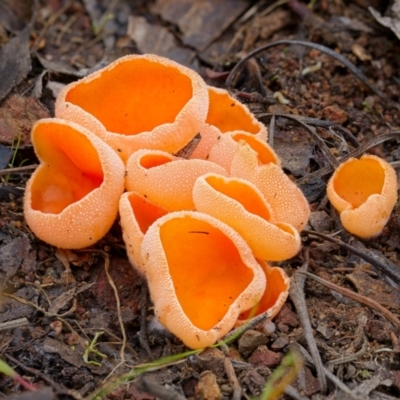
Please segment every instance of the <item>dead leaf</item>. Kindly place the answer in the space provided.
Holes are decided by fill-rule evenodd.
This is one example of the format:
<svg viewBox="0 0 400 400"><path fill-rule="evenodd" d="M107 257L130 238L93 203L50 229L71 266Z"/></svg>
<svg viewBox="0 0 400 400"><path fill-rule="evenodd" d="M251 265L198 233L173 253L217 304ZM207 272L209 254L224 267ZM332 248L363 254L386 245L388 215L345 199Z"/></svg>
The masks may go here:
<svg viewBox="0 0 400 400"><path fill-rule="evenodd" d="M209 44L223 33L225 29L237 19L249 6L248 2L241 0L157 0L152 9L153 12L160 14L163 19L178 26L183 34L183 43L195 48L196 50L203 51Z"/></svg>
<svg viewBox="0 0 400 400"><path fill-rule="evenodd" d="M30 133L32 126L38 119L50 117L50 114L42 108L36 100L30 97L26 97L16 94L12 94L4 101L0 107L0 143L11 146L14 141L20 137L20 146L30 145Z"/></svg>
<svg viewBox="0 0 400 400"><path fill-rule="evenodd" d="M24 259L28 254L31 246L28 239L24 237L16 238L10 243L0 248L0 294L5 286L8 280L16 274Z"/></svg>
<svg viewBox="0 0 400 400"><path fill-rule="evenodd" d="M351 48L352 52L362 61L367 61L372 59L370 54L367 52L365 48L360 45L356 43L354 43Z"/></svg>
<svg viewBox="0 0 400 400"><path fill-rule="evenodd" d="M400 40L400 0L395 0L392 7L390 12L391 16L387 16L383 17L379 12L372 7L368 8L371 13L376 20L382 25L392 30Z"/></svg>
<svg viewBox="0 0 400 400"><path fill-rule="evenodd" d="M0 50L0 101L5 98L7 94L27 76L31 69L31 61L29 47L29 42L31 27L29 24L24 30L19 33L2 47Z"/></svg>
<svg viewBox="0 0 400 400"><path fill-rule="evenodd" d="M162 26L149 24L144 17L136 16L130 16L128 22L127 34L136 44L141 53L150 53L155 54L169 58L186 66L190 66L195 55L193 51L183 47L178 44L173 34L169 32L166 28Z"/></svg>
<svg viewBox="0 0 400 400"><path fill-rule="evenodd" d="M388 307L393 310L400 310L400 294L397 288L393 288L385 282L381 280L372 278L367 274L361 270L356 270L350 274L346 275L346 278L350 280L355 286L359 294L368 297L386 307Z"/></svg>

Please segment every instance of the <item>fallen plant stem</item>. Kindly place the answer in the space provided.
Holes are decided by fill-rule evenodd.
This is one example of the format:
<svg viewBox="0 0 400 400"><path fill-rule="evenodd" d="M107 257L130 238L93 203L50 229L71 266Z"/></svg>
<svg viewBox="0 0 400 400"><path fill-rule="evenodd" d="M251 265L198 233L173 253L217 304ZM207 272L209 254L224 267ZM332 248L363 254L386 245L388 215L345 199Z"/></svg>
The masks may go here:
<svg viewBox="0 0 400 400"><path fill-rule="evenodd" d="M138 378L133 381L134 386L139 390L147 393L161 400L186 400L186 398L173 389L155 383L148 380L143 376L139 376Z"/></svg>
<svg viewBox="0 0 400 400"><path fill-rule="evenodd" d="M294 40L279 40L257 48L249 53L237 63L228 76L226 83L226 88L231 89L232 83L235 76L245 62L272 47L280 45L299 45L315 49L330 56L343 64L363 83L373 92L385 101L387 101L385 94L369 82L368 78L352 63L346 58L328 47L315 43L306 41Z"/></svg>
<svg viewBox="0 0 400 400"><path fill-rule="evenodd" d="M9 321L2 323L0 323L0 331L18 328L29 324L28 318L24 317L22 318L21 318Z"/></svg>
<svg viewBox="0 0 400 400"><path fill-rule="evenodd" d="M398 271L398 266L394 264L387 259L381 255L377 256L372 250L365 248L360 250L346 243L339 239L334 238L328 235L314 231L308 230L303 230L302 233L318 237L331 242L353 253L377 268L398 284L400 284L400 275Z"/></svg>
<svg viewBox="0 0 400 400"><path fill-rule="evenodd" d="M88 396L87 400L99 400L103 398L117 388L122 385L131 382L138 377L143 374L147 372L155 371L169 366L174 365L185 360L188 356L195 355L201 353L205 349L197 349L174 355L161 358L153 362L144 364L138 365L133 368L128 372L114 378L109 382L105 382L101 388L96 390L96 392Z"/></svg>
<svg viewBox="0 0 400 400"><path fill-rule="evenodd" d="M323 154L328 161L332 168L336 168L339 164L339 162L333 155L323 139L317 134L314 128L312 128L298 118L292 115L288 114L284 117L286 118L295 121L296 123L300 125L308 131L311 135L314 140L318 145Z"/></svg>
<svg viewBox="0 0 400 400"><path fill-rule="evenodd" d="M29 172L36 169L38 166L37 164L33 164L33 165L24 166L20 167L16 167L4 169L0 170L0 176L22 173L27 172Z"/></svg>
<svg viewBox="0 0 400 400"><path fill-rule="evenodd" d="M10 361L15 364L26 372L41 379L54 389L58 390L62 387L47 376L47 375L36 369L27 366L10 355L6 353L5 357ZM35 386L34 389L27 389L36 391L37 389ZM23 386L27 388L24 384Z"/></svg>
<svg viewBox="0 0 400 400"><path fill-rule="evenodd" d="M239 382L234 369L232 362L230 358L226 356L224 359L224 365L225 371L233 391L232 395L231 400L240 400L242 397L242 389Z"/></svg>
<svg viewBox="0 0 400 400"><path fill-rule="evenodd" d="M343 357L336 359L328 361L329 366L330 365L337 365L350 362L353 361L366 354L368 350L368 341L367 337L363 334L363 341L362 348L357 352L352 354L344 355Z"/></svg>
<svg viewBox="0 0 400 400"><path fill-rule="evenodd" d="M313 360L317 373L318 380L322 393L325 393L327 389L327 384L325 375L323 370L323 366L320 354L314 338L313 331L307 309L304 293L304 276L299 275L299 273L305 271L308 267L309 260L307 248L304 252L304 256L305 260L302 266L292 277L289 291L289 295L297 311L301 325L303 329L303 333Z"/></svg>
<svg viewBox="0 0 400 400"><path fill-rule="evenodd" d="M325 367L323 367L323 370L327 378L333 383L342 391L348 395L350 399L357 400L365 400L365 399L358 396L353 393L350 388L347 387L344 383ZM290 346L293 347L299 351L309 364L313 365L313 361L311 356L304 347L302 347L299 343L295 343Z"/></svg>
<svg viewBox="0 0 400 400"><path fill-rule="evenodd" d="M0 372L14 379L15 380L25 388L31 391L36 391L37 389L36 387L29 382L22 378L20 375L15 372L13 368L9 366L6 362L1 359L0 360ZM11 359L11 361L16 363L19 366L24 365L23 364L19 362L12 357L8 355L6 355L6 359Z"/></svg>
<svg viewBox="0 0 400 400"><path fill-rule="evenodd" d="M353 146L357 148L361 146L355 136L348 130L340 125L337 125L335 122L327 120L322 120L315 118L307 117L299 115L292 114L270 113L261 113L256 115L258 119L267 118L278 117L285 118L289 118L298 120L308 125L317 126L325 128L336 128L342 131L346 135L348 139L352 144Z"/></svg>
<svg viewBox="0 0 400 400"><path fill-rule="evenodd" d="M296 389L291 386L287 386L284 391L285 395L286 394L290 397L296 400L309 400L309 398L307 397L302 396Z"/></svg>
<svg viewBox="0 0 400 400"><path fill-rule="evenodd" d="M349 298L369 307L374 310L380 313L387 319L400 331L400 320L393 314L379 303L365 296L359 294L350 290L339 286L323 279L311 273L303 271L298 271L295 273L303 274L317 282L323 285L332 290L336 291L344 296Z"/></svg>

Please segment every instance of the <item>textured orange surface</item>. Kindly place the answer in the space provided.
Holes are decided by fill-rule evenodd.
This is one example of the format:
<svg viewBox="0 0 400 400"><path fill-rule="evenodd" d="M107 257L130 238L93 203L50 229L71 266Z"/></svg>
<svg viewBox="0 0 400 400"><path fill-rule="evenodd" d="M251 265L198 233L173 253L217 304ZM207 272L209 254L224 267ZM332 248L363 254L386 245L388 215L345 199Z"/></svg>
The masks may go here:
<svg viewBox="0 0 400 400"><path fill-rule="evenodd" d="M224 316L231 305L252 281L254 274L243 262L235 245L229 238L220 231L206 222L188 217L167 221L160 229L160 235L177 297L185 313L195 326L204 330L208 330L215 326ZM187 279L187 272L182 274L182 270L190 271L191 279Z"/></svg>
<svg viewBox="0 0 400 400"><path fill-rule="evenodd" d="M102 123L108 131L128 135L133 135L146 131L150 131L159 125L166 123L173 123L177 115L192 96L192 84L190 78L175 68L166 66L162 64L149 61L144 59L136 59L132 62L119 63L111 70L105 69L99 78L83 83L72 88L66 95L66 101L78 106L92 115Z"/></svg>

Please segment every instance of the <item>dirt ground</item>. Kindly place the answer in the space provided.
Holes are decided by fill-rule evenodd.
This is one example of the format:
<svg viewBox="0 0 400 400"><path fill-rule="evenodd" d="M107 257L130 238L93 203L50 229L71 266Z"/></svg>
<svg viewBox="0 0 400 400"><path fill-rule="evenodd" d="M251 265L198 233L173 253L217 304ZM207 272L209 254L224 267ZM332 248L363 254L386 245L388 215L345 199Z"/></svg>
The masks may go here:
<svg viewBox="0 0 400 400"><path fill-rule="evenodd" d="M279 399L395 399L400 397L400 206L396 206L382 235L364 242L343 231L338 215L326 199L325 186L335 166L349 154L358 156L366 152L380 156L398 168L400 164L400 52L399 9L395 14L395 2L367 0L268 1L216 0L0 0L0 293L0 357L40 391L27 393L16 380L0 374L0 398L27 399L184 399L235 399L257 397L289 349L303 355L304 365ZM144 281L134 271L127 259L118 222L95 247L75 252L56 249L38 240L27 227L22 210L24 186L37 163L28 135L34 120L54 115L54 101L61 87L130 53L154 53L174 59L198 71L211 86L227 87L269 127L269 135L287 173L299 184L313 209L308 228L302 233L303 251L296 257L279 265L292 277L291 297L275 320L252 327L230 345L153 364L140 380L134 379L143 364L188 351L178 339L157 328ZM247 61L243 60L248 53L274 43ZM391 21L393 30L382 25L383 21ZM240 62L238 73L229 73ZM388 17L379 22L373 15ZM346 59L356 67L346 67ZM329 49L340 57L333 57Z"/></svg>

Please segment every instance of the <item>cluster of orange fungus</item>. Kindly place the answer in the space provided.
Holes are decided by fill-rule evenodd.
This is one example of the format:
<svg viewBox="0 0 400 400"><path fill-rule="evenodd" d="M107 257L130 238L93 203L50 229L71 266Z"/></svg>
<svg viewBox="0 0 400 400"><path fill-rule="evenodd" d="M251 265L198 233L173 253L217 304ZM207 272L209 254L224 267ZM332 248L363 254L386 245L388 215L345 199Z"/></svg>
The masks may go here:
<svg viewBox="0 0 400 400"><path fill-rule="evenodd" d="M268 135L265 126L257 120L247 107L231 96L228 91L212 87L208 87L209 101L209 107L206 121L199 131L202 139L190 158L197 158L204 159L208 158L210 151L222 134L233 133L239 131L244 131L262 140L266 140Z"/></svg>
<svg viewBox="0 0 400 400"><path fill-rule="evenodd" d="M226 175L226 171L218 165L207 160L193 159L188 160L172 156L171 154L158 150L139 150L132 155L129 159L126 168L126 187L128 191L134 191L140 193L169 211L191 210L195 209L192 197L192 191L194 183L198 177L210 172Z"/></svg>
<svg viewBox="0 0 400 400"><path fill-rule="evenodd" d="M151 225L144 237L142 247L142 257L145 262L145 272L148 280L151 296L154 302L155 312L160 322L181 339L189 348L200 348L211 345L228 332L234 325L240 313L252 307L259 302L265 289L266 281L265 275L245 240L234 230L220 221L206 214L196 212L183 211L171 213L161 218Z"/></svg>
<svg viewBox="0 0 400 400"><path fill-rule="evenodd" d="M196 72L171 60L154 55L128 55L117 60L106 67L78 81L68 85L61 91L56 102L56 116L76 122L92 131L108 144L126 161L133 152L142 148L159 149L171 152L176 152L186 145L199 131L205 120L208 110L208 96L207 85Z"/></svg>
<svg viewBox="0 0 400 400"><path fill-rule="evenodd" d="M32 141L41 163L27 184L24 207L26 219L33 232L42 240L61 248L81 248L93 244L106 233L114 221L119 210L123 237L130 262L147 278L156 314L160 321L189 347L198 348L215 343L246 316L245 312L257 305L257 312L268 312L271 317L279 311L288 294L289 281L282 269L269 267L264 260L281 261L294 256L300 249L299 231L305 227L309 214L308 203L296 185L285 175L275 152L266 142L268 130L245 107L225 90L209 87L197 73L170 60L154 55L129 55L86 77L65 87L58 96L55 109L56 118L38 122L33 128ZM202 138L188 159L176 156L191 147L198 132Z"/></svg>
<svg viewBox="0 0 400 400"><path fill-rule="evenodd" d="M289 259L299 252L301 244L300 235L294 227L288 224L276 221L271 208L259 190L252 184L245 180L237 178L227 178L214 174L206 174L197 179L193 191L193 198L197 210L215 217L233 228L246 240L256 257L264 260L277 261Z"/></svg>
<svg viewBox="0 0 400 400"><path fill-rule="evenodd" d="M395 170L385 161L377 156L369 155L364 155L359 160L352 158L341 164L336 170L328 183L327 192L330 201L340 214L341 221L345 229L358 236L366 239L377 235L381 232L388 220L395 204L397 200L397 178Z"/></svg>
<svg viewBox="0 0 400 400"><path fill-rule="evenodd" d="M117 215L119 199L124 189L124 165L118 156L110 147L89 131L73 123L57 119L43 119L35 124L32 131L32 141L37 155L40 161L40 165L27 183L24 202L24 212L27 223L35 234L41 239L57 247L76 249L90 246L104 236L114 222Z"/></svg>

